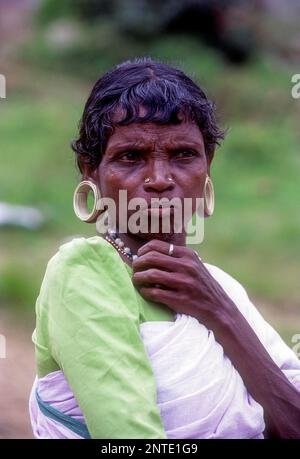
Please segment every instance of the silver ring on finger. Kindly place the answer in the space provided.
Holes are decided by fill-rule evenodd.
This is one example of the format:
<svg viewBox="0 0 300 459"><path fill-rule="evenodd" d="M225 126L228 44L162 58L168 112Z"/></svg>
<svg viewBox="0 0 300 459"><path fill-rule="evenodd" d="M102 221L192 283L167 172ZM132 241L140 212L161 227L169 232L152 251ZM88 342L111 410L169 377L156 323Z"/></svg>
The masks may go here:
<svg viewBox="0 0 300 459"><path fill-rule="evenodd" d="M174 245L171 243L169 247L168 254L170 256L172 256L174 251Z"/></svg>

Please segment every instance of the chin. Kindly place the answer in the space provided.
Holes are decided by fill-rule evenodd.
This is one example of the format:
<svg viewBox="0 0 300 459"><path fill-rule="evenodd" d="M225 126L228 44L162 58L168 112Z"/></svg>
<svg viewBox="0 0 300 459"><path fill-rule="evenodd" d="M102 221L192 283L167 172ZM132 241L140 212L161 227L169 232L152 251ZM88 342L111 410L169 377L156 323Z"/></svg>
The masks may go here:
<svg viewBox="0 0 300 459"><path fill-rule="evenodd" d="M143 235L143 237L147 240L158 239L156 240L168 241L173 239L173 238L171 233L148 233Z"/></svg>
<svg viewBox="0 0 300 459"><path fill-rule="evenodd" d="M173 242L177 239L181 239L183 235L182 233L168 232L170 233L158 232L153 233L149 232L147 233L138 233L134 236L136 236L145 241L155 240L154 239L163 241L168 242Z"/></svg>

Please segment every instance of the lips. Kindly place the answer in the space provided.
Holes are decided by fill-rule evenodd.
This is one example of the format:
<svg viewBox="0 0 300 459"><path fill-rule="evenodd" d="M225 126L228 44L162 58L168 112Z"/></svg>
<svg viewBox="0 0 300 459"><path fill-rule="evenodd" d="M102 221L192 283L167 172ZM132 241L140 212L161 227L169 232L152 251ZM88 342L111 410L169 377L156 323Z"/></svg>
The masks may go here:
<svg viewBox="0 0 300 459"><path fill-rule="evenodd" d="M150 208L156 208L160 207L164 208L177 207L181 202L179 198L177 197L170 198L166 197L162 197L158 198L159 197L153 197L150 202L149 202L147 207ZM176 202L178 200L180 201L178 202Z"/></svg>
<svg viewBox="0 0 300 459"><path fill-rule="evenodd" d="M174 207L173 204L171 207L170 204L167 202L153 202L151 206L151 204L148 205L148 209L167 208Z"/></svg>
<svg viewBox="0 0 300 459"><path fill-rule="evenodd" d="M168 205L168 207L164 206L166 207L161 206L159 207L149 207L142 210L141 212L149 216L156 217L166 217L174 214L174 208Z"/></svg>
<svg viewBox="0 0 300 459"><path fill-rule="evenodd" d="M148 208L143 210L142 212L152 213L157 214L157 213L162 214L174 212L174 208L169 206L167 207L148 207Z"/></svg>

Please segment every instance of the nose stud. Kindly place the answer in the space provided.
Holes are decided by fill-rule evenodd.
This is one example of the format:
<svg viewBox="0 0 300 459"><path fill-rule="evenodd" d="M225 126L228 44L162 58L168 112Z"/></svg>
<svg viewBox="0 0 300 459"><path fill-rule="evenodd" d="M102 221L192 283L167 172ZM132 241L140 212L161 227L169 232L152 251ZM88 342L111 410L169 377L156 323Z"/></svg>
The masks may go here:
<svg viewBox="0 0 300 459"><path fill-rule="evenodd" d="M150 178L148 177L144 179L145 184L146 183L149 183L150 182ZM172 181L173 180L172 177L168 177L168 181Z"/></svg>

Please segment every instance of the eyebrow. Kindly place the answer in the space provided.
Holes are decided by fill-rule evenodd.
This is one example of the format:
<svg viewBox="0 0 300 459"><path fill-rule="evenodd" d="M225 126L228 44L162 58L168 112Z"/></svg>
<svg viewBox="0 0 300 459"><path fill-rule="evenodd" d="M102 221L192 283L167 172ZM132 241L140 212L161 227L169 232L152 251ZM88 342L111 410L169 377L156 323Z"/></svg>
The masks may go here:
<svg viewBox="0 0 300 459"><path fill-rule="evenodd" d="M108 154L116 154L125 150L130 149L140 151L146 151L151 148L151 144L149 142L148 144L140 141L133 141L131 142L129 141L124 143L119 142L110 146L107 151ZM168 151L173 151L178 150L183 148L204 149L204 143L195 142L180 140L176 141L173 141L170 147L167 148Z"/></svg>

